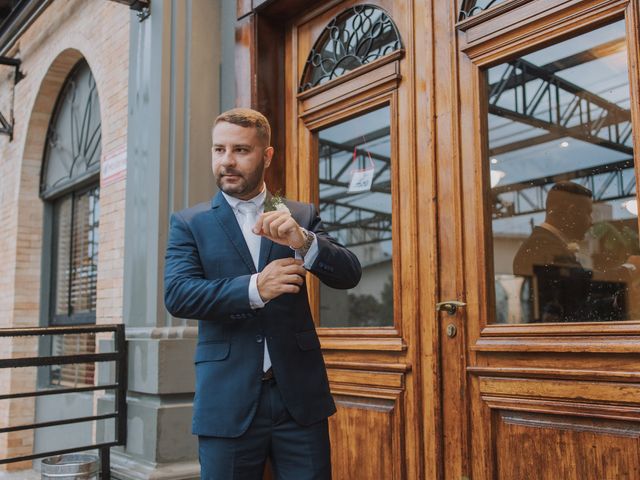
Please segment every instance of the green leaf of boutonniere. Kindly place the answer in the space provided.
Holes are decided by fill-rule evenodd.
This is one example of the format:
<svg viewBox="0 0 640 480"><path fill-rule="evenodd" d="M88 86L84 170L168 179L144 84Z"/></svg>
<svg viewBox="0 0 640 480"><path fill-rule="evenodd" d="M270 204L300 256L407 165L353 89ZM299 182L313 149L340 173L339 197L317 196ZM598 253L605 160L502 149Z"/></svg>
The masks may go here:
<svg viewBox="0 0 640 480"><path fill-rule="evenodd" d="M285 198L278 192L265 200L264 208L264 212L279 211L285 211L291 213L285 203Z"/></svg>

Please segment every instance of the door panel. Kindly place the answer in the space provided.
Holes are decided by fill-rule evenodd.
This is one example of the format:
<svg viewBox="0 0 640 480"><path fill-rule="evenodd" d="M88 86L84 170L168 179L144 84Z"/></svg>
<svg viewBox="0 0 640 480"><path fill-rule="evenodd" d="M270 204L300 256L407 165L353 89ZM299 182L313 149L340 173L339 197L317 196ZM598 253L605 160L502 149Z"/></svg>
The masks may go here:
<svg viewBox="0 0 640 480"><path fill-rule="evenodd" d="M406 44L411 45L411 15L396 1L361 2L349 0L341 2L318 2L291 24L286 37L287 84L298 91L294 101L287 102L287 195L317 204L326 229L357 255L364 269L360 286L350 291L336 291L320 285L312 276L308 278L311 302L338 412L330 420L334 478L365 479L420 478L420 420L416 418L419 389L411 366L416 364L415 332L418 328L416 262L416 218L414 138L410 129L400 127L411 123L412 108L407 93L413 84L403 79L402 72L408 71ZM361 175L365 181L357 188L354 175Z"/></svg>
<svg viewBox="0 0 640 480"><path fill-rule="evenodd" d="M474 479L553 478L573 479L636 478L639 473L640 392L638 298L638 278L634 255L640 252L635 184L638 170L633 157L637 134L631 120L638 118L637 79L634 72L636 36L629 19L637 17L637 2L619 2L615 11L612 2L581 2L580 8L557 1L554 9L531 6L526 14L514 6L510 30L489 32L492 19L469 35L459 33L464 51L460 53L460 82L475 86L470 91L461 89L461 126L480 132L480 136L462 147L461 201L464 244L463 255L466 308L463 319L466 349L463 370L443 356L444 390L466 376L466 401L469 406L469 466L463 472ZM452 260L453 250L444 250L442 261ZM459 478L445 465L445 478Z"/></svg>

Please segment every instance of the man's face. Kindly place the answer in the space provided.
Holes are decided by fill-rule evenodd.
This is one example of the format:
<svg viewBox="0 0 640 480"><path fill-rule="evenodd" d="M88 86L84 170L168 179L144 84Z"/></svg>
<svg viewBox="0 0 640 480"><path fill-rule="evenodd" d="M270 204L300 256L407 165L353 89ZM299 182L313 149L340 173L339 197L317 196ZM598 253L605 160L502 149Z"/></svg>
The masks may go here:
<svg viewBox="0 0 640 480"><path fill-rule="evenodd" d="M581 241L592 224L592 216L593 204L592 199L574 195L572 198L572 203L570 207L567 211L567 227L566 232L572 240Z"/></svg>
<svg viewBox="0 0 640 480"><path fill-rule="evenodd" d="M217 186L226 194L240 199L247 200L257 195L262 189L264 181L264 171L270 164L273 154L273 148L264 144L259 137L256 129L252 127L244 127L226 122L219 122L213 130L212 167Z"/></svg>

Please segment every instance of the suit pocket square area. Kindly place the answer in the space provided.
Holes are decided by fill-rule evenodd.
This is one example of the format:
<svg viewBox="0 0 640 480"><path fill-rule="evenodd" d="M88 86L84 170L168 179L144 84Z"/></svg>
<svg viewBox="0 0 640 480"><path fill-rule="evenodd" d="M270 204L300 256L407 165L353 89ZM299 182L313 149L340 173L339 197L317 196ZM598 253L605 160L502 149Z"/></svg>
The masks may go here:
<svg viewBox="0 0 640 480"><path fill-rule="evenodd" d="M300 349L304 351L318 349L320 348L320 342L317 335L315 330L311 330L307 331L301 332L296 333L296 337L297 343Z"/></svg>
<svg viewBox="0 0 640 480"><path fill-rule="evenodd" d="M196 363L225 360L228 357L230 349L230 342L208 342L197 345L194 361Z"/></svg>

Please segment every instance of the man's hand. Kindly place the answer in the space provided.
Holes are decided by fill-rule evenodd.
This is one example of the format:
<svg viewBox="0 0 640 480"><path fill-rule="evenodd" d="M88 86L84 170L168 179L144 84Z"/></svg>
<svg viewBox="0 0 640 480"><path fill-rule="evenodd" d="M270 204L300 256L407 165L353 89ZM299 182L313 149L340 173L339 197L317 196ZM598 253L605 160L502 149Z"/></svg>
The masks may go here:
<svg viewBox="0 0 640 480"><path fill-rule="evenodd" d="M257 235L263 236L276 243L296 249L300 248L304 245L306 238L301 228L288 211L272 211L261 214L253 228L253 232Z"/></svg>
<svg viewBox="0 0 640 480"><path fill-rule="evenodd" d="M267 265L258 275L257 280L257 288L260 296L264 302L271 300L285 293L298 293L306 275L306 270L302 267L303 261L292 258L276 259Z"/></svg>

